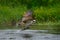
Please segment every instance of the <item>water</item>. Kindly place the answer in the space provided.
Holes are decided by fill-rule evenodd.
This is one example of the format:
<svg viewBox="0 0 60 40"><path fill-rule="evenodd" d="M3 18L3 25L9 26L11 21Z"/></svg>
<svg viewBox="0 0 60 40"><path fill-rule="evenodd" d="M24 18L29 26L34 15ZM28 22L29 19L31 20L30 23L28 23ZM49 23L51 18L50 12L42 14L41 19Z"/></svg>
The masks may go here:
<svg viewBox="0 0 60 40"><path fill-rule="evenodd" d="M19 30L0 30L0 40L60 40L60 35L56 35L58 34L54 35L56 34L47 34L48 30L27 30L23 31Z"/></svg>

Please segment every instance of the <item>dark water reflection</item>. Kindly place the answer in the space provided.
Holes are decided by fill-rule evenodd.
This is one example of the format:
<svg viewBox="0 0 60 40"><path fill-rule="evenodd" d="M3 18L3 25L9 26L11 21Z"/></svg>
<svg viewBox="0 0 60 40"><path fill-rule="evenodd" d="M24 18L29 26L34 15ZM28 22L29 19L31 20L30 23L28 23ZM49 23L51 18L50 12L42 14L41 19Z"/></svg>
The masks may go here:
<svg viewBox="0 0 60 40"><path fill-rule="evenodd" d="M23 31L19 30L0 30L0 40L60 40L60 35L56 35L58 34L54 35L56 34L47 34L48 30L27 30Z"/></svg>

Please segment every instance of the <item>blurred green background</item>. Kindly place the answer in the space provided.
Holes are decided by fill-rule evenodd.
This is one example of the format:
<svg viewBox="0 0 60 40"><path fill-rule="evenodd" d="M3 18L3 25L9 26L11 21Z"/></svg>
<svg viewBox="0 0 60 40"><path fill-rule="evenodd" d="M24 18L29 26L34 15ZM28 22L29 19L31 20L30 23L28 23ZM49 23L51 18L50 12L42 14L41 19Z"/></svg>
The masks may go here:
<svg viewBox="0 0 60 40"><path fill-rule="evenodd" d="M0 29L4 29L15 28L11 26L15 24L13 23L15 23L20 19L21 19L22 16L24 12L30 9L32 9L34 11L33 16L34 14L36 21L37 19L36 25L39 24L39 26L37 27L33 27L30 29L40 29L38 30L43 29L51 29L57 31L55 32L60 33L59 29L60 31L60 0L0 0ZM41 25L42 25L42 26L41 27ZM45 25L46 25L46 26L45 27ZM50 25L50 28L49 27Z"/></svg>

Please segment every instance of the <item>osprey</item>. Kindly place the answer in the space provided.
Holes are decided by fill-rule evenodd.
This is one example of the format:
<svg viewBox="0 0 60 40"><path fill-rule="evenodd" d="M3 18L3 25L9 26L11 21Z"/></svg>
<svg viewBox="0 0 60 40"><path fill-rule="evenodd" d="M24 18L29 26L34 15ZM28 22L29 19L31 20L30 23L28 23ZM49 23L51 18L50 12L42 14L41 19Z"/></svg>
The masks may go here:
<svg viewBox="0 0 60 40"><path fill-rule="evenodd" d="M29 28L30 26L31 25L37 21L35 20L33 15L31 14L33 14L31 10L26 11L28 12L24 12L23 16L21 20L21 22L20 20L17 24L17 26L20 25L25 26L21 29L24 30L25 30Z"/></svg>

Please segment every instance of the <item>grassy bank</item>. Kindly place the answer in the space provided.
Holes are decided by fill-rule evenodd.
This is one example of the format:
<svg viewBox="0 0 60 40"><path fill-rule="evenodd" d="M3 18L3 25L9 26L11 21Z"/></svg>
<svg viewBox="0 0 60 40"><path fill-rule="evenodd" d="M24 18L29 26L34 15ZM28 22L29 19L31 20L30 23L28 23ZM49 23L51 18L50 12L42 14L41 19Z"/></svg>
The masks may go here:
<svg viewBox="0 0 60 40"><path fill-rule="evenodd" d="M60 30L59 32L60 28L60 22L44 22L46 23L41 23L33 24L35 25L31 27L31 29L36 30L48 30L50 34L51 33L56 34L60 34Z"/></svg>
<svg viewBox="0 0 60 40"><path fill-rule="evenodd" d="M54 22L56 23L52 22L47 22L43 23L36 23L31 26L30 25L30 29L35 30L48 30L48 33L59 34L60 34L60 22ZM8 26L10 25L5 25L1 26L0 24L0 30L3 29L3 30L6 29L20 29L22 27L10 26L12 25Z"/></svg>
<svg viewBox="0 0 60 40"><path fill-rule="evenodd" d="M60 9L58 5L57 5L53 7L44 7L42 6L38 8L39 7L32 8L34 12L33 14L35 17L37 21L37 22L33 27L32 25L31 29L34 29L37 30L35 29L40 30L44 30L48 29L48 30L53 33L57 32L55 33L60 33L59 29L60 31L60 22L59 24L60 18L60 10L59 12ZM16 28L15 26L11 26L13 19L15 23L16 22L20 19L21 19L22 16L27 9L27 7L25 6L20 6L13 8L6 6L1 6L0 4L0 29L19 29L19 27ZM38 24L39 24L39 25L38 26ZM37 27L36 28L36 26L37 26Z"/></svg>
<svg viewBox="0 0 60 40"><path fill-rule="evenodd" d="M48 21L55 22L59 22L60 20L60 13L59 9L60 11L60 6L56 5L53 7L42 7L44 6L32 8L33 12L34 10L33 16L34 14L35 18L38 22L50 22ZM18 21L20 18L21 20L21 18L24 13L25 10L26 12L27 8L26 6L20 6L13 8L6 6L1 6L0 4L0 23L3 23L5 21L6 22L10 22L14 19L16 21Z"/></svg>
<svg viewBox="0 0 60 40"><path fill-rule="evenodd" d="M60 2L59 4L60 0L39 0L41 1L37 0L29 0L31 1L23 0L24 1L20 0L21 1L17 0L1 0L0 3L0 29L14 29L15 28L15 24L13 27L12 25L18 21L19 20L20 20L25 11L29 10L27 9L32 9L34 13L33 14L33 15L37 21L37 23L35 24L37 27L34 26L30 28L33 29L38 29L36 30L45 29L43 30L47 29L49 30L49 29L57 31L55 32L60 32L59 29L60 31L59 27L60 29L59 25L60 27ZM37 25L38 24L40 25Z"/></svg>
<svg viewBox="0 0 60 40"><path fill-rule="evenodd" d="M60 20L60 5L59 0L54 1L56 0L54 0L50 1L52 0L46 1L48 0L43 1L45 0L39 0L41 1L37 0L33 1L35 0L26 1L28 0L22 0L24 1L20 0L21 1L17 0L1 0L0 3L0 24L3 24L4 22L8 23L12 23L11 22L13 19L16 23L19 19L21 19L22 16L25 10L26 12L28 9L32 9L34 13L32 14L36 17L34 18L38 21L37 22L43 23L41 22L50 22L48 21L55 22L59 22Z"/></svg>

